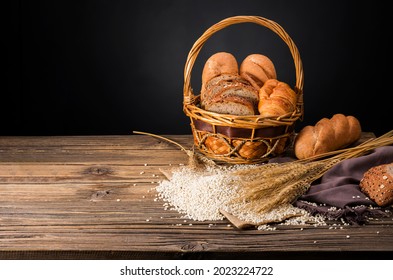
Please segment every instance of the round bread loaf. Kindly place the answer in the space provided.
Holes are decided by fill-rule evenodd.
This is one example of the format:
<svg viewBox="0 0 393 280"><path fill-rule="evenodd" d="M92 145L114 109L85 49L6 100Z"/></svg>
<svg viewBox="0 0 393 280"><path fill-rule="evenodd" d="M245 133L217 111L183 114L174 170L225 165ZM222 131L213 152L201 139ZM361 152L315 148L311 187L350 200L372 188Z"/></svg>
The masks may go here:
<svg viewBox="0 0 393 280"><path fill-rule="evenodd" d="M277 77L275 68L273 63L267 56L260 54L251 54L244 59L240 66L240 75L246 79L252 85L258 90L259 90L268 79L276 79Z"/></svg>
<svg viewBox="0 0 393 280"><path fill-rule="evenodd" d="M366 171L359 184L361 191L365 193L368 197L377 203L380 207L388 206L393 204L393 163L375 166Z"/></svg>
<svg viewBox="0 0 393 280"><path fill-rule="evenodd" d="M201 91L203 91L210 80L214 78L223 74L238 75L238 64L236 58L232 54L225 52L218 52L209 57L209 58L205 63L202 73L202 86Z"/></svg>

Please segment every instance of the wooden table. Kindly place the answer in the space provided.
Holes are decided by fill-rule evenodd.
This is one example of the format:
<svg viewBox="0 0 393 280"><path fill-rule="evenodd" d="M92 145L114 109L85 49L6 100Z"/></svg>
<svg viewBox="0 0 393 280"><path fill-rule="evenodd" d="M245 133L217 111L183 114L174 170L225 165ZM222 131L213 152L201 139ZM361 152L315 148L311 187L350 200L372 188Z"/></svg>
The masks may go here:
<svg viewBox="0 0 393 280"><path fill-rule="evenodd" d="M252 230L240 230L230 226L228 220L199 222L186 220L177 212L164 209L162 201L157 200L154 188L164 177L158 169L187 163L187 156L178 147L153 137L141 135L123 136L100 136L0 137L0 259L297 259L339 259L344 258L367 259L392 257L393 247L393 217L371 221L366 225L338 227L324 226L278 226L276 231ZM166 136L189 148L193 140L190 135Z"/></svg>

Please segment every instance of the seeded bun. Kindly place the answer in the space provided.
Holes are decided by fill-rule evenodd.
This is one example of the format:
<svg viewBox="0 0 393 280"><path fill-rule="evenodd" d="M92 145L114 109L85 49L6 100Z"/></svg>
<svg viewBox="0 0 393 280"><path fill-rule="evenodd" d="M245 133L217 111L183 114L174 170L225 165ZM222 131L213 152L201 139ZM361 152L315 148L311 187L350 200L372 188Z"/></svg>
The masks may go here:
<svg viewBox="0 0 393 280"><path fill-rule="evenodd" d="M252 85L258 90L259 90L268 79L277 79L276 71L273 63L267 56L260 54L251 54L244 59L240 66L240 75L248 81Z"/></svg>
<svg viewBox="0 0 393 280"><path fill-rule="evenodd" d="M359 185L361 190L380 206L388 206L393 204L393 163L376 166L371 168L364 174L364 175Z"/></svg>

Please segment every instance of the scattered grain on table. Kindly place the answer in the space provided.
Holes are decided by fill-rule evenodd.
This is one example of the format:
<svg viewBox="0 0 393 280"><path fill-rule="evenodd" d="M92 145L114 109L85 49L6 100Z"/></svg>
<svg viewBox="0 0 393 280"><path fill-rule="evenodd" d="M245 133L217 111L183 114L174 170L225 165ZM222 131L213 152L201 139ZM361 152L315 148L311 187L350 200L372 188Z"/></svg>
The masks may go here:
<svg viewBox="0 0 393 280"><path fill-rule="evenodd" d="M303 209L297 208L289 204L281 205L271 211L264 213L251 212L245 205L245 203L239 203L237 199L239 195L239 184L234 171L243 170L248 168L252 168L252 165L233 165L219 168L210 166L200 169L194 169L187 166L183 166L173 171L171 180L162 180L156 188L158 198L166 202L164 205L165 210L174 210L182 214L184 218L199 221L215 221L222 220L226 217L219 211L222 209L234 215L238 218L256 225L258 229L272 230L272 227L262 227L263 224L274 222L278 223L285 220L284 225L300 225L304 224L325 225L323 218L319 216L313 216Z"/></svg>

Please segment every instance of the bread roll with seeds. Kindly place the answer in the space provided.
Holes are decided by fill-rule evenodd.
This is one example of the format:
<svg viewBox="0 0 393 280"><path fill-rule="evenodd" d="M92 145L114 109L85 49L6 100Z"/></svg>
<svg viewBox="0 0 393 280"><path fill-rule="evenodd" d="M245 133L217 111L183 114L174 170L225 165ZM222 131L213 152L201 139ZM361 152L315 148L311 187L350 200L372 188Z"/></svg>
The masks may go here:
<svg viewBox="0 0 393 280"><path fill-rule="evenodd" d="M362 192L364 192L366 195L380 206L383 207L388 206L393 204L393 163L380 165L373 167L366 171L361 180L359 186Z"/></svg>
<svg viewBox="0 0 393 280"><path fill-rule="evenodd" d="M277 79L275 67L272 61L267 56L260 54L251 54L245 58L242 62L240 66L240 75L245 78L248 82L258 90L259 90L268 79Z"/></svg>

